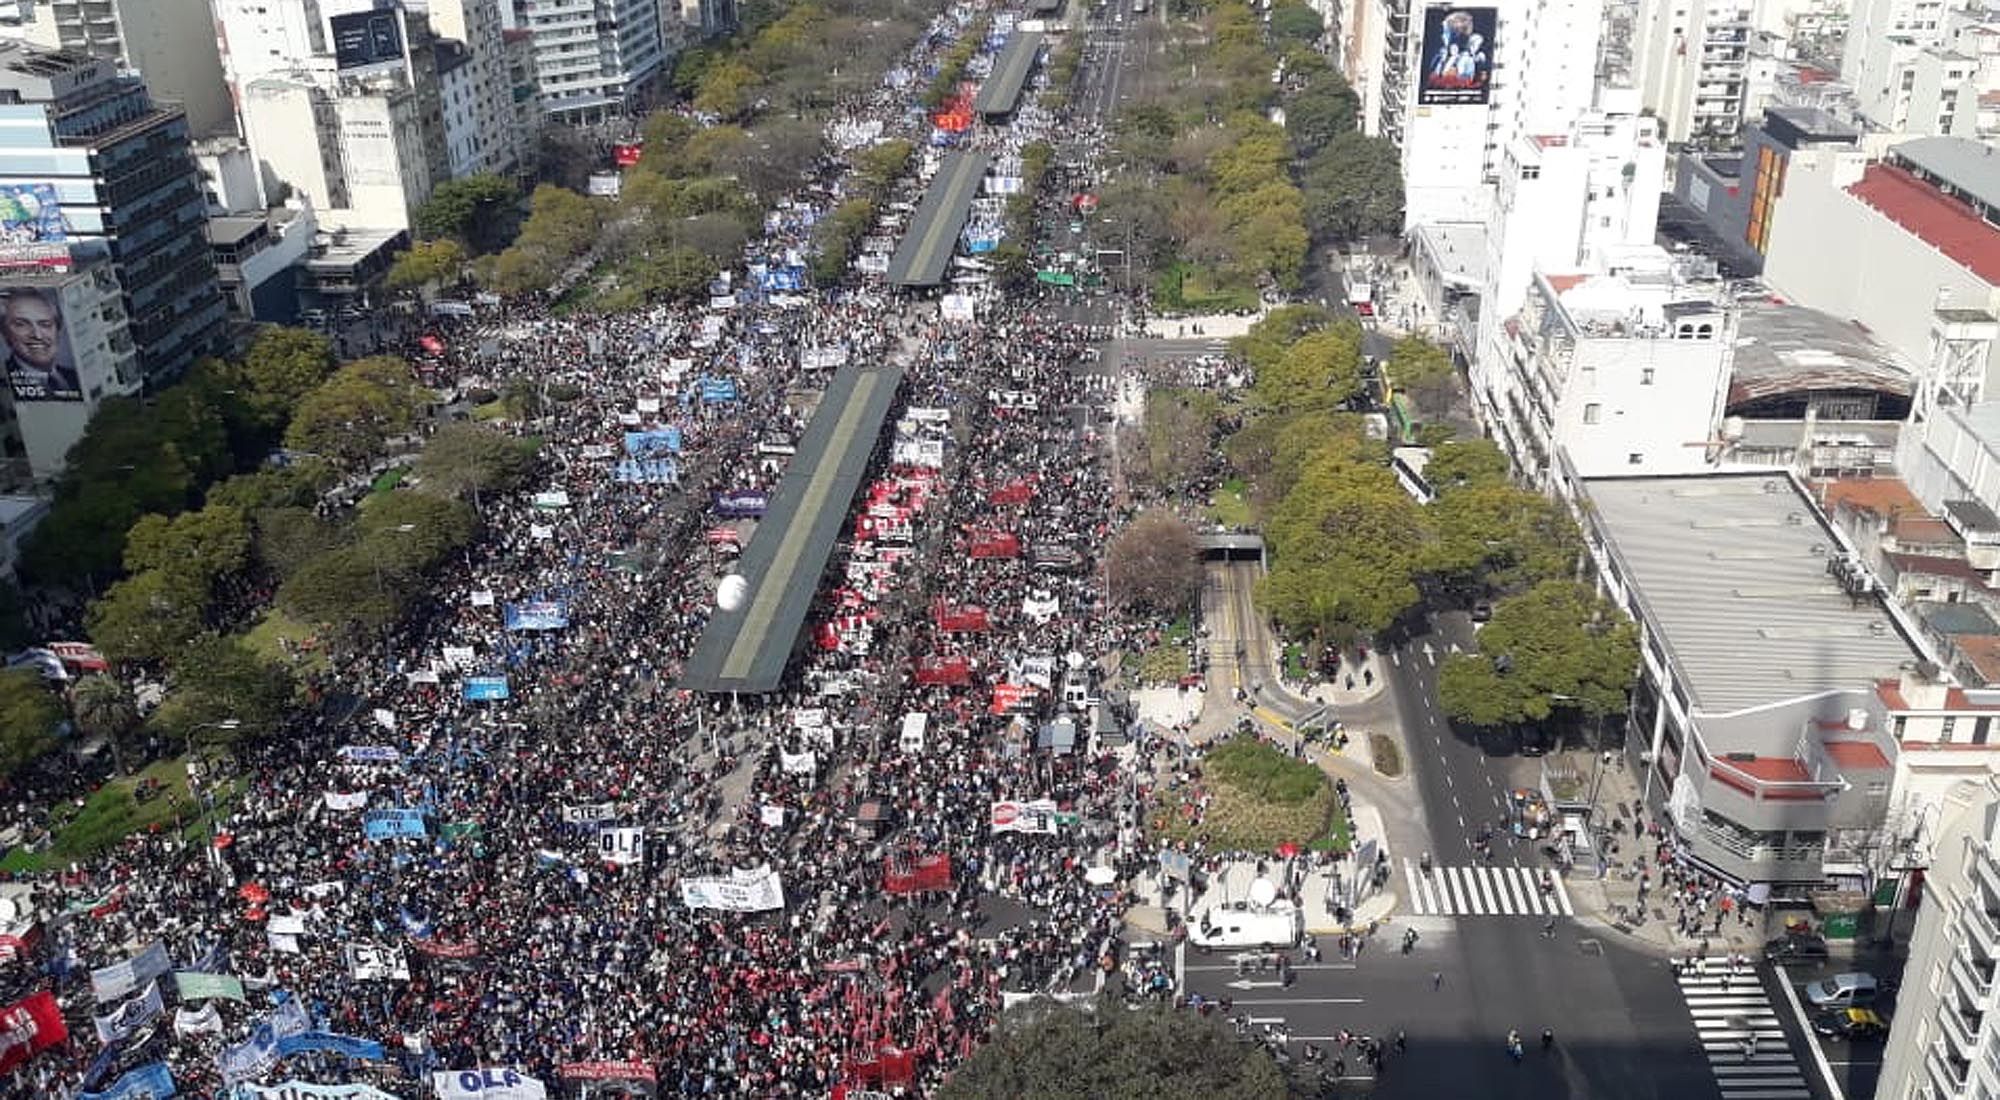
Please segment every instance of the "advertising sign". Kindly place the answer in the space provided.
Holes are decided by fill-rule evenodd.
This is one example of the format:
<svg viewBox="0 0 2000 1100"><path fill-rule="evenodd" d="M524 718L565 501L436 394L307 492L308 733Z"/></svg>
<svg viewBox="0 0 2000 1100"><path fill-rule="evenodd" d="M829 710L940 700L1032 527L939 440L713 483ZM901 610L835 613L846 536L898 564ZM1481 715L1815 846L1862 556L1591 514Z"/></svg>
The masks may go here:
<svg viewBox="0 0 2000 1100"><path fill-rule="evenodd" d="M53 184L0 184L0 263L60 269L67 269L70 259L67 242L67 228Z"/></svg>
<svg viewBox="0 0 2000 1100"><path fill-rule="evenodd" d="M402 33L399 11L364 11L332 16L329 21L334 47L337 68L343 70L403 60Z"/></svg>
<svg viewBox="0 0 2000 1100"><path fill-rule="evenodd" d="M1483 105L1489 101L1497 16L1495 8L1434 6L1425 10L1421 69L1419 74L1418 101L1421 105Z"/></svg>
<svg viewBox="0 0 2000 1100"><path fill-rule="evenodd" d="M59 297L52 288L16 287L0 290L0 334L7 344L6 374L15 402L81 401L82 391Z"/></svg>

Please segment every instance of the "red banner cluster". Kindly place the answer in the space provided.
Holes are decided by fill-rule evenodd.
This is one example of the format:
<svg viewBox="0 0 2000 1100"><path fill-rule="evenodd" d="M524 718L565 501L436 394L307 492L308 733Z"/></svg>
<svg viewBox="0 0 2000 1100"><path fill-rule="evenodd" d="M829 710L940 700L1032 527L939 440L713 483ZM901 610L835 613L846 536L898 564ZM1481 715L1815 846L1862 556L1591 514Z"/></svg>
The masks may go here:
<svg viewBox="0 0 2000 1100"><path fill-rule="evenodd" d="M7 1074L40 1052L63 1043L69 1035L58 1004L52 992L44 991L30 996L0 1012L0 1074Z"/></svg>
<svg viewBox="0 0 2000 1100"><path fill-rule="evenodd" d="M962 656L924 658L919 663L915 672L916 683L925 686L963 686L969 683L971 678L970 661Z"/></svg>

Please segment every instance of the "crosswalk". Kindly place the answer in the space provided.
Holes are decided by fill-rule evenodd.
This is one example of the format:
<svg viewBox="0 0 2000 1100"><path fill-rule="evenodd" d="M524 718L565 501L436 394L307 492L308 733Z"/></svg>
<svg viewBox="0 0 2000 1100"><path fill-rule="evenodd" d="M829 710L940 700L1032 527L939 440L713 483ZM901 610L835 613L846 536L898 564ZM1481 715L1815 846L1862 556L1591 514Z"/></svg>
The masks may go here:
<svg viewBox="0 0 2000 1100"><path fill-rule="evenodd" d="M1724 1100L1808 1100L1813 1094L1792 1051L1776 1012L1754 967L1742 966L1732 975L1726 959L1681 960L1678 981Z"/></svg>
<svg viewBox="0 0 2000 1100"><path fill-rule="evenodd" d="M1487 916L1571 916L1574 912L1561 876L1551 876L1552 890L1543 891L1537 869L1527 867L1480 865L1460 867L1436 866L1426 873L1414 860L1403 860L1412 908L1417 915Z"/></svg>

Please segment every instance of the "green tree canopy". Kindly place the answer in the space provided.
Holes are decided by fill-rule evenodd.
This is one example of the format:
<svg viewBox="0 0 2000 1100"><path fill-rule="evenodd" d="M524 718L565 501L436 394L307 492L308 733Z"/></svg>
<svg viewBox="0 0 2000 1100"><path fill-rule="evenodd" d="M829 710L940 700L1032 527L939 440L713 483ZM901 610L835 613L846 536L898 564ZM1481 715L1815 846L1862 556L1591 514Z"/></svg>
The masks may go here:
<svg viewBox="0 0 2000 1100"><path fill-rule="evenodd" d="M1267 28L1272 38L1280 42L1291 41L1310 45L1317 41L1324 32L1324 23L1318 13L1304 3L1286 3L1273 7L1269 14Z"/></svg>
<svg viewBox="0 0 2000 1100"><path fill-rule="evenodd" d="M476 253L493 251L504 245L517 220L513 212L519 193L512 183L496 175L484 173L438 183L430 197L416 212L414 220L418 235L425 240L455 238Z"/></svg>
<svg viewBox="0 0 2000 1100"><path fill-rule="evenodd" d="M425 491L448 497L458 497L473 493L504 491L524 487L535 471L537 447L535 441L519 439L476 423L462 422L443 426L427 440L415 468Z"/></svg>
<svg viewBox="0 0 2000 1100"><path fill-rule="evenodd" d="M1279 504L1265 530L1274 550L1274 563L1261 591L1264 604L1279 623L1298 632L1334 635L1369 634L1385 629L1420 599L1416 582L1427 533L1424 513L1384 465L1353 462L1346 456L1327 450L1309 460L1297 482Z"/></svg>
<svg viewBox="0 0 2000 1100"><path fill-rule="evenodd" d="M177 574L205 592L221 577L240 571L248 564L251 538L248 519L240 509L224 504L211 504L198 511L186 512L171 518L156 514L147 515L135 523L128 533L124 561L127 571L135 574L150 570Z"/></svg>
<svg viewBox="0 0 2000 1100"><path fill-rule="evenodd" d="M1072 1007L1035 1007L1015 1011L1040 1013L1025 1021L1010 1013L989 1043L955 1071L938 1093L939 1100L990 1100L997 1097L1032 1097L1036 1100L1106 1100L1110 1098L1146 1098L1150 1100L1271 1100L1287 1095L1286 1080L1276 1064L1264 1051L1231 1035L1219 1019L1161 1008L1132 1011L1108 1003L1093 1015Z"/></svg>
<svg viewBox="0 0 2000 1100"><path fill-rule="evenodd" d="M1338 408L1360 391L1361 337L1359 326L1347 321L1303 335L1270 365L1256 368L1251 391L1259 406L1281 412L1330 411Z"/></svg>
<svg viewBox="0 0 2000 1100"><path fill-rule="evenodd" d="M210 593L193 576L159 570L149 570L115 583L102 597L91 604L86 615L86 631L107 660L117 663L155 663L170 660L204 629Z"/></svg>
<svg viewBox="0 0 2000 1100"><path fill-rule="evenodd" d="M121 680L109 675L88 675L76 681L69 691L70 714L78 733L85 738L103 737L111 750L118 772L127 771L124 754L127 740L139 725L139 715L132 693Z"/></svg>
<svg viewBox="0 0 2000 1100"><path fill-rule="evenodd" d="M408 430L429 400L402 359L380 355L347 364L300 402L285 435L287 445L293 449L311 452L351 471L361 469L385 453L389 437Z"/></svg>
<svg viewBox="0 0 2000 1100"><path fill-rule="evenodd" d="M393 289L419 289L453 281L461 274L468 259L465 249L456 239L443 238L435 240L420 241L397 257L386 277L386 284Z"/></svg>
<svg viewBox="0 0 2000 1100"><path fill-rule="evenodd" d="M1353 241L1375 234L1399 232L1401 228L1404 201L1399 152L1391 141L1351 131L1338 134L1309 162L1304 181L1307 220L1316 233L1338 241Z"/></svg>
<svg viewBox="0 0 2000 1100"><path fill-rule="evenodd" d="M1593 717L1622 712L1639 663L1637 629L1614 604L1599 597L1591 587L1566 580L1548 580L1518 596L1496 602L1491 620L1480 630L1478 653L1451 655L1439 669L1439 701L1451 719L1482 727L1517 726L1544 720L1556 709L1572 709Z"/></svg>
<svg viewBox="0 0 2000 1100"><path fill-rule="evenodd" d="M241 725L235 731L217 731L214 736L244 736L274 731L283 720L297 687L288 669L263 658L239 637L207 634L193 641L173 663L174 708L170 713L184 736L193 725L235 720Z"/></svg>
<svg viewBox="0 0 2000 1100"><path fill-rule="evenodd" d="M0 670L0 773L11 775L55 748L57 728L63 717L63 706L34 669Z"/></svg>

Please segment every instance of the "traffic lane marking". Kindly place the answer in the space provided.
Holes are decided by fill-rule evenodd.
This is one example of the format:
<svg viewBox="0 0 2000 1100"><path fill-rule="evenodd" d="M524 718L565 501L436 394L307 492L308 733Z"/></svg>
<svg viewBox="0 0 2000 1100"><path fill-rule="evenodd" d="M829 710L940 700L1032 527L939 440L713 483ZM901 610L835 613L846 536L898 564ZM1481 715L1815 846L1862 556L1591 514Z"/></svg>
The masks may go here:
<svg viewBox="0 0 2000 1100"><path fill-rule="evenodd" d="M1258 999L1233 999L1233 1005L1243 1007L1298 1005L1355 1005L1367 1003L1363 998L1262 998Z"/></svg>

